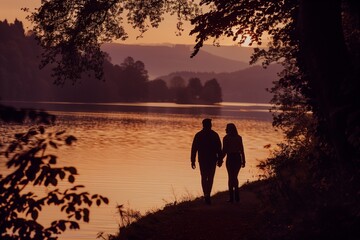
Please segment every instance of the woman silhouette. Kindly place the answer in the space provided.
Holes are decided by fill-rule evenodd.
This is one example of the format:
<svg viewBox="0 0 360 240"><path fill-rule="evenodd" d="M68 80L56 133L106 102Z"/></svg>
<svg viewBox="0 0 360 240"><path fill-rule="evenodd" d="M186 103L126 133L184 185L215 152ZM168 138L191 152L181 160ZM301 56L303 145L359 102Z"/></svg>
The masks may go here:
<svg viewBox="0 0 360 240"><path fill-rule="evenodd" d="M228 174L229 201L229 202L233 202L235 197L235 202L239 202L239 190L238 174L241 167L244 168L245 166L245 157L243 144L242 137L238 133L236 126L232 123L228 123L226 129L226 135L223 139L223 148L222 152L223 154L223 158L227 155L226 162L226 167Z"/></svg>

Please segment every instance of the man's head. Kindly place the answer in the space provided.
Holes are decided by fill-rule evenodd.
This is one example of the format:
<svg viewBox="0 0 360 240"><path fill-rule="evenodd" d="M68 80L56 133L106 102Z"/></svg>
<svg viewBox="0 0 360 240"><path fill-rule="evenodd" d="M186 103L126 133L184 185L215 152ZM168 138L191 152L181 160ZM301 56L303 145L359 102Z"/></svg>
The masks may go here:
<svg viewBox="0 0 360 240"><path fill-rule="evenodd" d="M205 129L211 129L212 126L211 119L206 118L206 120L205 118L202 122L204 130Z"/></svg>

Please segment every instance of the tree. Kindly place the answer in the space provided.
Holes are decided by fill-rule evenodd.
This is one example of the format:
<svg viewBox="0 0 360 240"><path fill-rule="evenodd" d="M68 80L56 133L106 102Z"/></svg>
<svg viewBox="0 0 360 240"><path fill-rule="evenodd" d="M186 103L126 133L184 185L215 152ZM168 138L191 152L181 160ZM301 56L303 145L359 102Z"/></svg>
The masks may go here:
<svg viewBox="0 0 360 240"><path fill-rule="evenodd" d="M156 79L152 81L149 81L148 84L148 100L150 101L154 101L158 102L159 101L167 101L169 96L169 90L165 81L161 79Z"/></svg>
<svg viewBox="0 0 360 240"><path fill-rule="evenodd" d="M174 89L185 88L186 84L184 79L180 76L174 76L174 77L170 79L169 87L170 89Z"/></svg>
<svg viewBox="0 0 360 240"><path fill-rule="evenodd" d="M187 93L185 89L186 84L184 79L180 76L174 76L174 77L170 79L169 86L169 94L173 101L180 103L188 103L189 100L188 99Z"/></svg>
<svg viewBox="0 0 360 240"><path fill-rule="evenodd" d="M147 96L147 86L148 76L145 67L144 63L140 61L136 61L131 57L127 57L121 65L120 68L121 69L119 82L120 92L119 94L122 100L127 101L144 101Z"/></svg>
<svg viewBox="0 0 360 240"><path fill-rule="evenodd" d="M217 103L222 102L222 97L221 88L219 84L216 79L212 79L205 82L200 97L200 99L206 103Z"/></svg>
<svg viewBox="0 0 360 240"><path fill-rule="evenodd" d="M350 40L344 34L344 28L351 32L352 38L356 36L359 45L359 18L360 4L355 1L331 1L326 4L327 10L322 12L324 5L320 2L312 2L304 0L300 2L299 11L299 46L301 66L304 72L306 72L309 78L309 84L312 90L312 104L319 121L323 128L322 134L328 139L335 150L337 164L342 165L350 165L359 163L359 149L349 140L360 136L353 122L360 120L360 116L354 118L354 113L358 111L359 105L356 100L360 85L358 80L360 76L359 67L359 51L352 48ZM358 26L352 25L344 19L347 18L355 18Z"/></svg>
<svg viewBox="0 0 360 240"><path fill-rule="evenodd" d="M199 78L190 78L187 86L187 90L192 101L195 101L199 99L203 88L202 84Z"/></svg>

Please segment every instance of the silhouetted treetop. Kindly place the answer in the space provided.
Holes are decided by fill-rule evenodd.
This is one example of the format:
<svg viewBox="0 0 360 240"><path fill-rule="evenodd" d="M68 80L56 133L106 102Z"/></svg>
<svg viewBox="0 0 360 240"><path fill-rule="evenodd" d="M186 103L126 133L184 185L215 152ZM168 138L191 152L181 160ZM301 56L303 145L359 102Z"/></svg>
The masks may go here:
<svg viewBox="0 0 360 240"><path fill-rule="evenodd" d="M191 20L195 28L189 33L196 35L196 41L195 50L192 56L195 56L206 40L214 38L214 44L218 44L219 39L223 36L230 37L240 44L244 43L247 38L251 39L250 46L254 43L261 45L263 42L264 34L268 34L273 37L274 43L281 45L283 38L279 39L281 35L288 34L292 29L292 25L298 4L298 1L262 1L232 0L228 1L214 0L202 0L199 5L206 6L209 10Z"/></svg>
<svg viewBox="0 0 360 240"><path fill-rule="evenodd" d="M45 49L42 66L52 63L56 63L54 70L54 75L58 78L58 83L62 83L67 79L75 81L80 78L82 72L93 71L97 78L103 78L102 63L104 59L104 55L100 48L101 44L117 39L124 40L128 37L124 25L126 23L139 30L141 36L150 27L157 27L162 20L165 13L178 16L177 29L182 32L182 21L187 19L196 11L196 7L193 3L188 1L142 0L128 0L124 1L116 0L87 0L65 1L56 0L54 1L42 1L40 7L34 12L30 14L28 18L34 25L34 31L40 43Z"/></svg>
<svg viewBox="0 0 360 240"><path fill-rule="evenodd" d="M120 66L119 79L118 78L119 91L119 95L122 101L145 101L147 96L147 88L148 76L147 71L143 62L139 61L134 61L133 57L127 57L124 61Z"/></svg>

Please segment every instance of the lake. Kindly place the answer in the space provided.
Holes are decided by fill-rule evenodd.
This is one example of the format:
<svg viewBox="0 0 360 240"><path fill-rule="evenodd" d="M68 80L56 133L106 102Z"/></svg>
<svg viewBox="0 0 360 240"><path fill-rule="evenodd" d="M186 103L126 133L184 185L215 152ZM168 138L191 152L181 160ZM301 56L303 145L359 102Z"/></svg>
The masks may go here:
<svg viewBox="0 0 360 240"><path fill-rule="evenodd" d="M4 104L27 108L39 108L49 111L57 116L57 123L49 128L56 130L66 130L70 134L76 136L78 140L73 146L60 148L56 153L59 157L59 165L66 166L75 166L79 173L75 183L86 185L85 190L92 194L99 193L109 198L110 204L99 207L93 206L90 211L90 223L84 223L80 224L81 229L76 231L70 230L58 238L63 240L74 239L96 239L97 232L104 232L108 234L114 234L118 231L119 217L116 208L116 204L125 204L126 208L138 210L143 214L161 208L166 204L186 198L194 198L202 195L199 168L191 169L190 162L190 151L192 140L196 132L202 129L201 122L203 118L213 118L213 129L219 133L220 137L224 137L226 124L232 122L237 126L239 133L243 138L247 163L246 167L240 171L239 180L241 184L258 179L261 173L256 167L258 163L269 155L269 150L263 147L268 144L274 146L282 139L282 135L274 130L271 123L272 118L268 110L270 106L266 104L238 103L223 103L219 105L180 105L169 103L138 103L134 104L118 103L76 103L59 103L39 102L35 103L19 102L3 102ZM227 177L225 165L221 168L217 168L212 193L227 190ZM26 128L22 126L10 125L1 125L1 130L2 137ZM46 222L53 220L52 216L59 216L57 209L51 208L46 210L41 217L41 221ZM1 158L0 163L1 172L6 172L5 159Z"/></svg>

